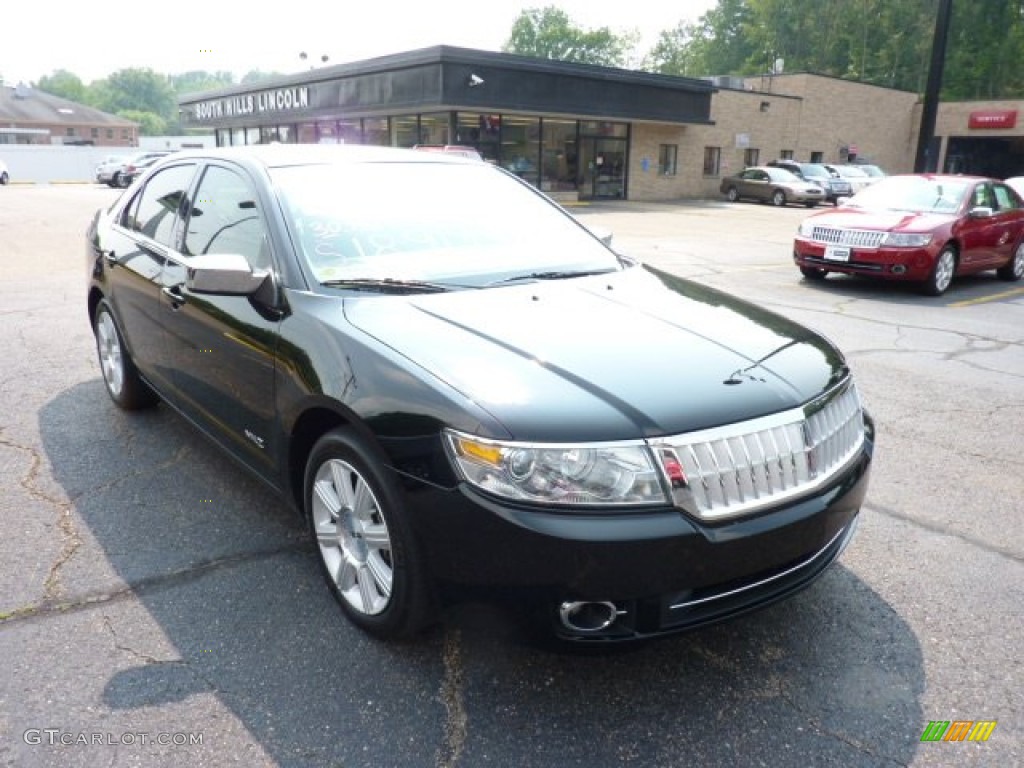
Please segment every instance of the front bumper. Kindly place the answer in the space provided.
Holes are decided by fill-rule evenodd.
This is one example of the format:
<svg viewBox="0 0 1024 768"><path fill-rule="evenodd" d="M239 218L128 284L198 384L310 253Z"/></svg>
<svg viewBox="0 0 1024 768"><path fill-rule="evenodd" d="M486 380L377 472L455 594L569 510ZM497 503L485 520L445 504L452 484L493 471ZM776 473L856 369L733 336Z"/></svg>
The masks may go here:
<svg viewBox="0 0 1024 768"><path fill-rule="evenodd" d="M868 483L874 434L870 431L859 456L827 486L810 495L754 515L717 524L702 523L671 507L627 513L552 512L513 506L463 487L451 491L423 485L408 495L411 518L434 575L442 582L509 590L543 608L556 633L565 639L587 641L629 640L680 631L726 619L782 599L809 585L833 563L851 538ZM558 621L558 607L569 601L611 602L620 613L615 622L597 632L578 632Z"/></svg>
<svg viewBox="0 0 1024 768"><path fill-rule="evenodd" d="M924 281L928 278L934 266L936 253L927 248L862 248L850 247L849 261L839 261L826 258L826 245L797 237L794 244L794 262L799 266L823 269L831 272L866 275L895 280Z"/></svg>

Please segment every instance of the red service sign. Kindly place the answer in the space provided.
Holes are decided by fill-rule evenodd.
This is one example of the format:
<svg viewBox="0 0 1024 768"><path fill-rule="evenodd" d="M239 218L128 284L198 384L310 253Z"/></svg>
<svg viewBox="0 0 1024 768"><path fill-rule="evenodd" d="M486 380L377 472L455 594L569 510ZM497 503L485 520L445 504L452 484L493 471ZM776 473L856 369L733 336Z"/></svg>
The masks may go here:
<svg viewBox="0 0 1024 768"><path fill-rule="evenodd" d="M969 122L968 127L971 129L1008 129L1016 127L1017 115L1017 110L985 110L981 111L974 111L969 114Z"/></svg>

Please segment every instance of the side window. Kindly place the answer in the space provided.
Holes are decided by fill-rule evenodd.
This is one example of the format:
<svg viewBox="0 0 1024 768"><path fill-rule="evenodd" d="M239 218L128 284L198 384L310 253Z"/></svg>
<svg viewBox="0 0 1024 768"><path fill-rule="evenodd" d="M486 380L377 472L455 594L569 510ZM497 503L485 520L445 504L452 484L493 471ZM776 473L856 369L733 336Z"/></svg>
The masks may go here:
<svg viewBox="0 0 1024 768"><path fill-rule="evenodd" d="M185 200L195 169L193 164L170 167L154 175L123 211L120 222L125 228L139 233L171 248L176 248L174 241L174 228L175 222Z"/></svg>
<svg viewBox="0 0 1024 768"><path fill-rule="evenodd" d="M1009 187L1002 184L998 184L993 187L999 210L1006 210L1020 208L1019 203Z"/></svg>
<svg viewBox="0 0 1024 768"><path fill-rule="evenodd" d="M988 184L983 183L976 186L974 194L973 207L986 207L995 208L992 198L990 188Z"/></svg>
<svg viewBox="0 0 1024 768"><path fill-rule="evenodd" d="M243 255L255 269L269 269L272 265L256 196L249 183L238 173L219 166L209 166L202 177L191 210L186 231L184 253L190 255L214 253Z"/></svg>

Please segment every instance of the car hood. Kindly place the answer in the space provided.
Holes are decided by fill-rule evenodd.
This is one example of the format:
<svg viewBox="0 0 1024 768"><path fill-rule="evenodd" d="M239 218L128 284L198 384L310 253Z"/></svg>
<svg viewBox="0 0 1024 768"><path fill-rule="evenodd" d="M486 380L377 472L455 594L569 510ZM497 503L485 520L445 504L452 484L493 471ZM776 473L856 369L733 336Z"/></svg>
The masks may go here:
<svg viewBox="0 0 1024 768"><path fill-rule="evenodd" d="M881 231L894 231L923 232L949 225L957 217L946 214L862 209L851 207L845 207L834 211L824 212L813 216L813 225L846 229L859 229Z"/></svg>
<svg viewBox="0 0 1024 768"><path fill-rule="evenodd" d="M442 381L491 414L496 423L482 427L493 436L524 440L615 440L676 434L766 415L803 404L839 381L847 373L843 359L831 344L809 330L768 311L651 268L635 267L611 274L436 294L345 299L345 317L357 328L398 352L421 371Z"/></svg>

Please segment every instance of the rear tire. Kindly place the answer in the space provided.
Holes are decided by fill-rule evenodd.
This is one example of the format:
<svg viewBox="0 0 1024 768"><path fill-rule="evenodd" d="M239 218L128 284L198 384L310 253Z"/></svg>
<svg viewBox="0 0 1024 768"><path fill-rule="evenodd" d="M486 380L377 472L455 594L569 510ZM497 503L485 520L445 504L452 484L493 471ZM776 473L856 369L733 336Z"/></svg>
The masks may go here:
<svg viewBox="0 0 1024 768"><path fill-rule="evenodd" d="M731 202L737 202L740 196L736 187L729 187L726 194L727 199Z"/></svg>
<svg viewBox="0 0 1024 768"><path fill-rule="evenodd" d="M349 620L365 631L381 639L399 639L418 634L429 622L434 604L433 593L397 484L378 453L350 428L339 428L325 434L315 445L307 462L304 487L304 508L325 580Z"/></svg>
<svg viewBox="0 0 1024 768"><path fill-rule="evenodd" d="M2 172L4 173L0 173L0 185L7 185L9 180L9 176L7 172Z"/></svg>
<svg viewBox="0 0 1024 768"><path fill-rule="evenodd" d="M999 278L1012 282L1020 280L1024 275L1024 240L1016 246L1016 248L1010 262L997 270L997 274Z"/></svg>
<svg viewBox="0 0 1024 768"><path fill-rule="evenodd" d="M123 410L137 410L153 406L158 402L157 396L141 378L123 342L123 338L107 300L102 300L95 310L93 326L99 360L107 392L115 404Z"/></svg>

